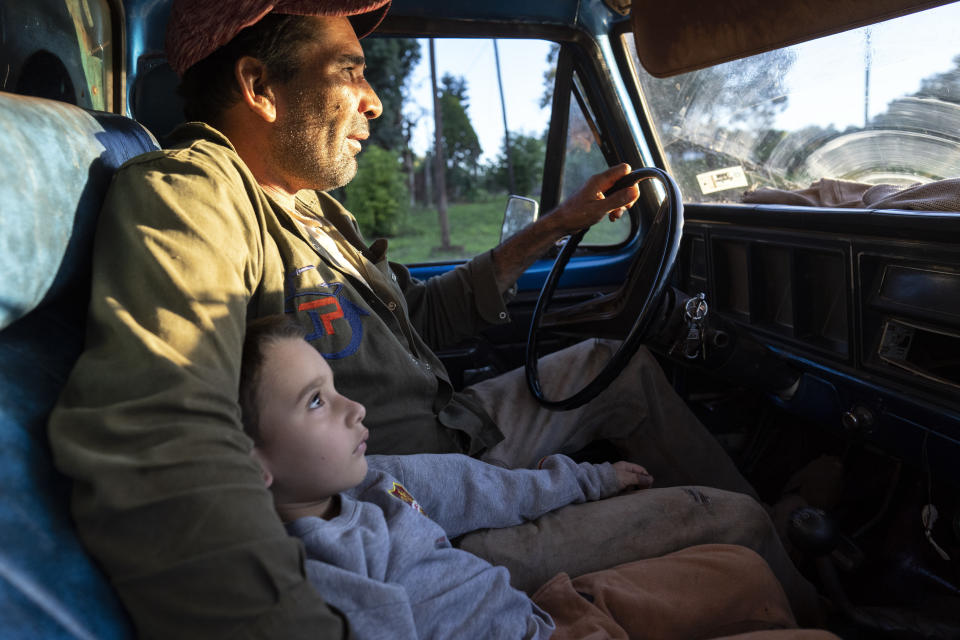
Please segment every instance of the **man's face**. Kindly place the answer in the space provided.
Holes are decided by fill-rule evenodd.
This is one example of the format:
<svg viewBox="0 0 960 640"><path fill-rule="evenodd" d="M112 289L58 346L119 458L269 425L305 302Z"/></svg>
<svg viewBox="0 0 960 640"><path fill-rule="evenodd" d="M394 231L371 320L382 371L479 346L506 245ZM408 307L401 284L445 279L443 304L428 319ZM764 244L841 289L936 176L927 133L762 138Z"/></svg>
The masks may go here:
<svg viewBox="0 0 960 640"><path fill-rule="evenodd" d="M298 189L328 190L345 185L355 176L357 169L356 157L369 133L368 120L378 117L382 111L382 105L365 78L363 51L347 18L328 18L314 17L309 19L316 25L316 39L301 50L301 68L290 81L277 87L277 116L275 134L272 142L273 160Z"/></svg>
<svg viewBox="0 0 960 640"><path fill-rule="evenodd" d="M256 449L260 459L274 477L271 487L276 503L290 506L311 504L325 499L360 483L368 472L365 454L368 431L362 423L365 413L364 406L339 394L334 388L332 371L322 356L307 341L297 338L283 338L264 344L264 358L256 391L259 410L259 426L262 442Z"/></svg>

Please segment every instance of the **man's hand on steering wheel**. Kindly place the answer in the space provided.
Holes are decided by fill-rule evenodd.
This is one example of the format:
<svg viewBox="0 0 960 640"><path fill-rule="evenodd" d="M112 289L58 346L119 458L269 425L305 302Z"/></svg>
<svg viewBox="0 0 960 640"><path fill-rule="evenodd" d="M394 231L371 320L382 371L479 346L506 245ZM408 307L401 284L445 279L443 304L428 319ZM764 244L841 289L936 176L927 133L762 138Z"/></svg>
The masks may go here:
<svg viewBox="0 0 960 640"><path fill-rule="evenodd" d="M575 234L586 229L606 216L613 220L617 219L639 198L639 188L634 185L618 190L605 197L603 192L614 186L619 178L626 176L630 171L630 166L624 162L591 177L581 188L552 211L493 249L494 272L499 290L503 292L513 285L527 268L561 238Z"/></svg>
<svg viewBox="0 0 960 640"><path fill-rule="evenodd" d="M558 206L546 219L552 221L557 231L557 238L572 234L591 226L606 216L612 221L619 219L636 201L641 193L636 183L604 197L603 192L611 188L617 181L632 170L628 163L621 163L593 176L577 191Z"/></svg>
<svg viewBox="0 0 960 640"><path fill-rule="evenodd" d="M647 338L679 249L683 225L683 208L679 187L667 173L657 167L644 167L630 173L628 164L621 164L588 180L587 184L544 220L551 220L558 215L569 235L541 289L530 324L525 355L525 372L529 390L541 405L553 410L569 410L583 406L609 385ZM589 226L611 212L618 217L620 207L637 200L639 191L636 181L657 180L663 187L665 197L641 241L631 246L631 261L624 282L617 291L546 313L565 268L577 249ZM564 399L546 398L540 383L538 368L538 338L542 328L558 327L596 330L601 323L623 340L601 371L577 392ZM554 229L560 228L557 220L553 220Z"/></svg>

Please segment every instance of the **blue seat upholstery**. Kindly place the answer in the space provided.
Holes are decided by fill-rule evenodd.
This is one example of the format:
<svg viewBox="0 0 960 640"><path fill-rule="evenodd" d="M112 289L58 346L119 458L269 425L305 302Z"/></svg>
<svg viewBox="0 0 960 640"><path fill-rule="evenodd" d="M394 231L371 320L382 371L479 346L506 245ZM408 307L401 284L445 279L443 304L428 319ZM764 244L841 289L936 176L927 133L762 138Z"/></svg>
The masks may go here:
<svg viewBox="0 0 960 640"><path fill-rule="evenodd" d="M69 482L54 470L46 435L46 419L82 347L88 298L92 239L100 206L114 170L128 158L157 147L154 138L135 122L117 115L89 112L66 104L0 92L0 488L0 638L124 638L132 636L130 624L105 576L81 547L69 515Z"/></svg>

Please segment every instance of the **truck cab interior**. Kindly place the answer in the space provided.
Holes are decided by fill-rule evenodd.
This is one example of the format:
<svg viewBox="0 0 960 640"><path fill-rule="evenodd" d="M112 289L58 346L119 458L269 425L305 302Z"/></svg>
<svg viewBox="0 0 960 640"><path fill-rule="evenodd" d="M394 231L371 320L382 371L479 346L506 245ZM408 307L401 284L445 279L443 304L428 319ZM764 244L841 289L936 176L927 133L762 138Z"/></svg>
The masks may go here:
<svg viewBox="0 0 960 640"><path fill-rule="evenodd" d="M498 43L507 56L496 68L534 66L513 43L536 42L548 61L541 105L543 129L516 137L539 144L532 178L520 180L525 156L515 155L510 193L532 198L545 215L587 175L619 161L646 168L639 202L618 223L577 237L545 256L521 277L510 310L513 321L441 353L453 379L462 385L523 365L533 388L560 410L584 398L556 398L536 383L535 357L593 335L625 339L625 350L644 344L655 353L680 394L731 454L781 527L796 562L829 602L828 627L843 638L960 638L960 111L960 53L948 26L960 18L959 3L906 1L770 3L650 2L646 0L396 1L374 38L466 49L470 43ZM132 629L108 581L75 537L69 511L70 482L54 469L46 436L46 419L83 344L93 236L99 207L113 171L130 157L161 146L165 135L183 119L176 81L162 50L169 0L15 0L0 7L0 401L0 636L15 638L130 638ZM421 280L452 268L496 239L453 228L455 251L406 253L400 236L390 244ZM509 194L463 182L449 185L450 192L495 201L500 216ZM429 171L414 168L430 154L421 151L410 163L410 199L429 189ZM511 95L500 90L489 109L506 120ZM610 447L599 441L579 455L604 460ZM480 90L471 95L471 114L486 108ZM583 390L588 395L605 384L603 376ZM392 87L400 97L417 86Z"/></svg>

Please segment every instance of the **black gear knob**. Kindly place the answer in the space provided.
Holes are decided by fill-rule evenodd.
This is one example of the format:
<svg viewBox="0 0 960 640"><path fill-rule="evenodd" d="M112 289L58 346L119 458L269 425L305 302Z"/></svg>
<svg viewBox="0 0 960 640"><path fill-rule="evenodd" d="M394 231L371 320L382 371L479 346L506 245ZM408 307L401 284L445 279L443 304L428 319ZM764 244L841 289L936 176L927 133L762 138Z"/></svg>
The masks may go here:
<svg viewBox="0 0 960 640"><path fill-rule="evenodd" d="M790 540L799 550L814 556L820 556L828 554L835 549L839 541L836 524L823 510L811 507L802 507L791 514L787 532Z"/></svg>

